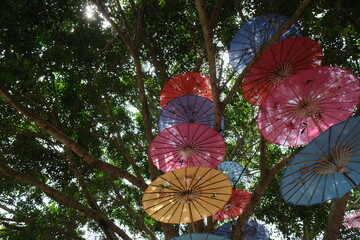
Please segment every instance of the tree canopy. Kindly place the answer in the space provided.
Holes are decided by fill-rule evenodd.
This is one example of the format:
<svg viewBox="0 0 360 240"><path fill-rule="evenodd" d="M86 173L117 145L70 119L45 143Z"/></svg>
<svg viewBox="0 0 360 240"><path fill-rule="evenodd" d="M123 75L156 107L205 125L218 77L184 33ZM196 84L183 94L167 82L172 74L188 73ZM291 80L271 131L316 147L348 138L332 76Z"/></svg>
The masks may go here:
<svg viewBox="0 0 360 240"><path fill-rule="evenodd" d="M245 101L241 93L241 83L250 67L269 46L276 42L282 33L294 23L298 23L302 34L317 41L323 49L323 65L343 67L360 76L360 5L350 0L302 0L193 0L86 0L46 1L4 0L1 7L0 66L0 239L167 239L194 231L212 233L221 223L208 218L195 224L178 225L159 222L148 216L142 208L141 196L150 182L163 173L156 168L149 157L149 144L159 132L157 124L161 108L159 104L160 91L165 82L176 75L188 72L200 72L210 77L215 116L214 129L220 132L222 115L225 120L223 135L226 145L226 160L236 162L246 167L243 180L236 186L253 194L233 231L233 239L239 239L242 227L248 219L261 222L268 228L273 237L289 239L357 239L360 229L347 229L342 226L343 215L360 210L360 194L356 189L338 200L308 207L291 205L280 197L279 182L286 165L301 147L282 147L263 140L256 124L258 108ZM288 16L290 21L263 46L241 74L235 71L228 62L229 45L236 31L249 19L267 13L275 13ZM353 114L360 115L358 109Z"/></svg>

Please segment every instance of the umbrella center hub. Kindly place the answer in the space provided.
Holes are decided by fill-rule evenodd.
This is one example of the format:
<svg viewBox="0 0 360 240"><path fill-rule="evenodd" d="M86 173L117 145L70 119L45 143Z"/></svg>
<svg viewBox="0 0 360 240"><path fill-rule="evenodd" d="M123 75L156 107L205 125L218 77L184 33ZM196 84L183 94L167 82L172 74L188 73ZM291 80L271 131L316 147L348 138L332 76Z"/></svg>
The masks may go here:
<svg viewBox="0 0 360 240"><path fill-rule="evenodd" d="M320 161L315 170L319 175L326 175L331 174L336 172L340 172L343 173L344 171L343 169L349 161L350 159L351 153L350 149L349 149L345 147L339 147L332 151L331 154L325 157Z"/></svg>
<svg viewBox="0 0 360 240"><path fill-rule="evenodd" d="M181 156L184 158L189 158L193 156L197 151L197 147L198 149L197 145L187 145L189 146L184 146L180 151Z"/></svg>
<svg viewBox="0 0 360 240"><path fill-rule="evenodd" d="M290 63L284 62L279 65L277 71L274 72L270 77L270 83L276 86L285 79L292 75L293 71L293 65Z"/></svg>
<svg viewBox="0 0 360 240"><path fill-rule="evenodd" d="M178 197L179 197L179 201L183 203L189 203L194 201L197 200L199 193L196 189L190 189L186 190L179 192Z"/></svg>
<svg viewBox="0 0 360 240"><path fill-rule="evenodd" d="M293 115L296 119L303 119L314 115L320 111L319 101L316 99L308 99L310 100L305 100L301 102L294 108Z"/></svg>
<svg viewBox="0 0 360 240"><path fill-rule="evenodd" d="M190 118L188 121L188 123L198 123L198 120L195 118Z"/></svg>

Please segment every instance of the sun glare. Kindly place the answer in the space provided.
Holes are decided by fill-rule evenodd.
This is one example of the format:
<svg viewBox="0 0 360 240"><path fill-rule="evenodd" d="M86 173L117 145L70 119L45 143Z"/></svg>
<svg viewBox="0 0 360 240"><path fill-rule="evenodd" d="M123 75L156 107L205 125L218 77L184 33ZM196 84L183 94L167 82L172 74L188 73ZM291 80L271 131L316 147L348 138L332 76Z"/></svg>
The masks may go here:
<svg viewBox="0 0 360 240"><path fill-rule="evenodd" d="M93 20L95 17L94 18L95 11L94 6L88 5L86 7L85 5L85 10L84 14L87 19L89 20Z"/></svg>

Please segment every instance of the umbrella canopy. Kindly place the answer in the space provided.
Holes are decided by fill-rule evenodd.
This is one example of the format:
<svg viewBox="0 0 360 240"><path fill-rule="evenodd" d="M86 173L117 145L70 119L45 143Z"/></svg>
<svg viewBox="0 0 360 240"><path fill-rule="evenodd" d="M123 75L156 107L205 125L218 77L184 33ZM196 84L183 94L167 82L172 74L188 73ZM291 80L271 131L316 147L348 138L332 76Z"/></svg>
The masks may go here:
<svg viewBox="0 0 360 240"><path fill-rule="evenodd" d="M316 138L309 144L298 152L288 165L281 179L280 186L281 194L285 201L297 205L311 205L318 204L333 199L340 198L351 190L360 183L360 117L354 117L346 120L331 127Z"/></svg>
<svg viewBox="0 0 360 240"><path fill-rule="evenodd" d="M232 185L230 181L225 174L213 168L197 167L186 167L178 170L171 171L162 175L153 181L148 187L144 193L142 198L143 208L146 213L158 221L177 224L194 222L212 215L224 206L227 202L231 195Z"/></svg>
<svg viewBox="0 0 360 240"><path fill-rule="evenodd" d="M161 132L155 137L150 145L150 157L157 168L164 172L166 172L184 167L193 166L199 166L215 168L221 164L225 157L226 151L224 138L215 130L203 124L191 123L186 123L167 128Z"/></svg>
<svg viewBox="0 0 360 240"><path fill-rule="evenodd" d="M181 97L178 97L167 103L167 104L161 111L158 123L159 131L162 131L166 128L176 125L184 123L197 123L206 125L213 128L215 116L213 102L207 98L199 96L193 95L186 95ZM224 119L221 123L221 128L224 129Z"/></svg>
<svg viewBox="0 0 360 240"><path fill-rule="evenodd" d="M352 214L345 217L345 218L343 223L345 227L350 228L360 228L360 212L357 212Z"/></svg>
<svg viewBox="0 0 360 240"><path fill-rule="evenodd" d="M269 233L267 229L262 225L254 221L248 220L245 224L242 230L239 240L270 240ZM224 236L231 238L231 235L234 227L236 223L236 221L231 221L220 226L215 230L214 234Z"/></svg>
<svg viewBox="0 0 360 240"><path fill-rule="evenodd" d="M230 198L226 205L220 210L215 214L213 215L213 219L216 220L224 220L233 218L240 215L243 211L251 196L249 192L241 190L233 190Z"/></svg>
<svg viewBox="0 0 360 240"><path fill-rule="evenodd" d="M175 98L186 95L197 95L205 97L212 100L212 95L211 91L210 78L202 74L195 72L189 72L181 74L174 77L167 81L163 87L160 92L160 104L162 108L166 106L167 103Z"/></svg>
<svg viewBox="0 0 360 240"><path fill-rule="evenodd" d="M316 67L321 65L323 56L322 55L322 50L319 44L313 39L306 37L291 37L274 44L262 54L260 58L251 67L242 84L242 94L249 103L259 106L273 88L275 88L284 79L300 71L307 69Z"/></svg>
<svg viewBox="0 0 360 240"><path fill-rule="evenodd" d="M333 125L349 118L360 101L360 81L351 71L337 67L319 67L301 71L283 81L274 89L270 93L261 106L259 111L257 124L261 133L265 139L273 143L285 146L297 146L309 143L313 139L328 128Z"/></svg>
<svg viewBox="0 0 360 240"><path fill-rule="evenodd" d="M217 168L218 170L226 174L234 185L236 185L240 180L242 176L243 168L241 165L235 162L229 161L223 161Z"/></svg>
<svg viewBox="0 0 360 240"><path fill-rule="evenodd" d="M172 238L171 240L229 240L231 239L224 236L221 236L212 234L202 233L191 233L189 234L188 234Z"/></svg>
<svg viewBox="0 0 360 240"><path fill-rule="evenodd" d="M275 14L267 14L260 16L256 17L249 21L243 24L241 28L236 32L230 44L229 54L230 56L230 62L234 69L238 72L242 72L246 65L250 62L257 52L267 41L271 39L274 34L290 19L288 17ZM300 36L299 29L299 25L292 25L287 31L283 33L279 39L280 41L288 37L296 36Z"/></svg>

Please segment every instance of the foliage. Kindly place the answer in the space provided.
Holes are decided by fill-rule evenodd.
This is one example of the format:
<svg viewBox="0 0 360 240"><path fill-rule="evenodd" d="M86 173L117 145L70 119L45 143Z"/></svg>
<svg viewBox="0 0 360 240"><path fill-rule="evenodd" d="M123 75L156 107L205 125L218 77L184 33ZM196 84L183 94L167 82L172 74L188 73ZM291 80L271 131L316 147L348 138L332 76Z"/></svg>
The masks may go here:
<svg viewBox="0 0 360 240"><path fill-rule="evenodd" d="M89 155L76 154L75 145L49 133L49 127L41 127L5 99L0 98L0 163L32 178L34 184L16 178L19 174L0 172L0 239L85 239L88 235L98 236L102 239L117 239L119 230L110 226L108 220L124 231L130 239L164 239L165 226L146 215L141 206L142 190L124 176L114 173L116 168L131 174L144 184L149 184L154 177L148 155L149 135L157 135L157 120L161 109L158 103L160 89L171 76L190 71L199 71L210 76L212 68L207 57L206 42L198 10L194 2L189 0L105 1L14 0L4 2L0 16L0 87L8 92L32 114L53 126L84 149ZM360 76L360 40L359 5L351 1L320 0L312 2L305 10L299 22L303 35L312 37L323 46L324 64L345 67ZM220 91L219 100L224 100L238 81L239 73L234 72L224 56L235 31L244 23L243 19L270 12L291 16L301 1L293 0L269 0L223 1L219 8L215 7L219 1L210 0L203 4L208 20L213 19L212 23L217 86ZM227 145L227 160L238 162L247 167L244 179L237 187L252 191L260 184L260 136L255 121L258 108L246 103L239 88L226 106L224 113L226 126L223 134ZM284 202L278 192L281 170L271 181L250 217L262 221L286 238L307 239L320 238L326 226L329 209L328 203L310 207L297 207ZM286 149L267 143L265 168L271 168L296 149L290 148ZM359 192L353 191L348 204L349 211L359 210ZM360 232L342 228L340 238L349 239ZM98 162L92 165L86 160L90 156L115 168L99 168ZM43 183L69 198L60 198L58 193L43 191L39 182ZM173 226L176 232L187 232L187 226ZM141 85L145 87L146 97L142 99ZM91 211L96 211L96 216L91 215ZM138 17L142 16L142 26ZM72 198L76 203L67 201Z"/></svg>

